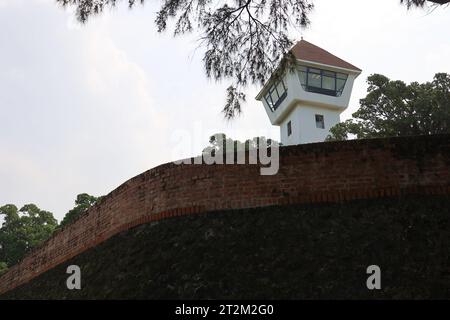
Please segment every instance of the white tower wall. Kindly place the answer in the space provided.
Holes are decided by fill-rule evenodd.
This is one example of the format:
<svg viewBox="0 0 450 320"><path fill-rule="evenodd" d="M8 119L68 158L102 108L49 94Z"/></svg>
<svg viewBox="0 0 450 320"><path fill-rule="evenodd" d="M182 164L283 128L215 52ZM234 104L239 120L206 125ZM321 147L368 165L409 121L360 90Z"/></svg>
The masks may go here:
<svg viewBox="0 0 450 320"><path fill-rule="evenodd" d="M287 71L282 78L287 88L287 96L273 112L263 96L264 90L259 98L262 102L272 124L280 127L280 136L282 145L291 145L308 143L323 142L329 134L329 130L335 125L340 122L340 115L348 106L353 86L354 81L358 74L352 71L329 66L320 66L307 63L301 63L304 65L347 74L348 76L345 86L340 96L331 96L313 92L308 92L302 87L298 71L291 72ZM315 115L321 115L324 119L324 128L318 128L316 125ZM288 135L287 125L290 120L293 133Z"/></svg>
<svg viewBox="0 0 450 320"><path fill-rule="evenodd" d="M297 103L294 108L284 120L280 124L280 133L281 143L284 145L292 145L308 143L323 142L329 134L329 129L340 122L340 111L306 105L306 104ZM317 128L315 116L320 114L324 119L324 128ZM288 131L287 126L288 122L291 122L291 135L288 135Z"/></svg>

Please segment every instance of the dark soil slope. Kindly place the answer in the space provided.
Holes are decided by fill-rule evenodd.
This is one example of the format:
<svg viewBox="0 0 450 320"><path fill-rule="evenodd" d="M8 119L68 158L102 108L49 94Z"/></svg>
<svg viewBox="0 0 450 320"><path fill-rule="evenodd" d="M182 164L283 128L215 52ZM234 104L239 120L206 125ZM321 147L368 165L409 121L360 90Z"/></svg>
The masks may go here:
<svg viewBox="0 0 450 320"><path fill-rule="evenodd" d="M107 299L216 298L224 299L243 298L309 299L320 298L450 298L450 198L442 196L422 196L416 197L383 199L335 204L262 208L256 209L217 212L187 217L180 217L140 226L116 236L63 264L41 275L30 282L5 294L0 298L29 299L84 299L103 298ZM66 287L66 267L72 264L80 265L82 273L82 290L69 291ZM366 267L373 264L380 265L382 290L369 291L366 286Z"/></svg>

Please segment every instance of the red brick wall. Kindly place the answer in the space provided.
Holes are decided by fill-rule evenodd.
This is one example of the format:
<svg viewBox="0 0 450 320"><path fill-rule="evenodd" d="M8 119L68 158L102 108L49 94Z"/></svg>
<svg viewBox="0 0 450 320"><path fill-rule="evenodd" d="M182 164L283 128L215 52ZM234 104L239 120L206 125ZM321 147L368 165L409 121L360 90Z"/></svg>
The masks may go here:
<svg viewBox="0 0 450 320"><path fill-rule="evenodd" d="M258 165L185 165L165 164L143 173L129 180L110 193L98 204L90 209L78 220L57 233L43 245L32 252L0 278L0 293L7 291L23 283L116 234L135 225L180 215L227 209L234 209L296 203L333 202L416 193L450 194L450 135L429 136L335 142L285 147L280 149L280 168L278 174L271 176L261 176Z"/></svg>

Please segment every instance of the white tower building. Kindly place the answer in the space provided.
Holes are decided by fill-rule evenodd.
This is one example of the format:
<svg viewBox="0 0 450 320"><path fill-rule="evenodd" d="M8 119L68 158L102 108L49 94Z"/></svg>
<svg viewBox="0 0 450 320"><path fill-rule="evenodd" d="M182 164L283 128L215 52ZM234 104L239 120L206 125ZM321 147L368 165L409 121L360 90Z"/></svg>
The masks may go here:
<svg viewBox="0 0 450 320"><path fill-rule="evenodd" d="M257 100L262 101L270 120L273 125L280 126L281 144L286 145L292 145L325 141L331 127L340 122L340 114L348 107L354 80L361 73L361 69L302 39L291 49L297 63L294 73L285 69L279 77L272 76L257 96Z"/></svg>

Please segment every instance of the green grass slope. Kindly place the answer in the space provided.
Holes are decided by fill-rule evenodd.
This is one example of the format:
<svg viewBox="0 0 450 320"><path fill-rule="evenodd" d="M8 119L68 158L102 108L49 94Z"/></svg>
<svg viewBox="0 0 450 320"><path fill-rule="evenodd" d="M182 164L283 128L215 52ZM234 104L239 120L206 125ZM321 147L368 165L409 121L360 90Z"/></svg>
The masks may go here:
<svg viewBox="0 0 450 320"><path fill-rule="evenodd" d="M2 299L232 299L242 298L271 299L351 299L450 298L450 196L421 196L360 201L338 204L288 206L217 212L193 216L175 218L140 226L116 236L36 278L30 282L3 295ZM80 265L82 275L82 289L71 291L66 288L66 267L72 264ZM382 290L369 291L366 286L366 267L373 264L380 265Z"/></svg>

